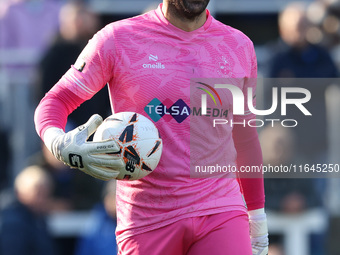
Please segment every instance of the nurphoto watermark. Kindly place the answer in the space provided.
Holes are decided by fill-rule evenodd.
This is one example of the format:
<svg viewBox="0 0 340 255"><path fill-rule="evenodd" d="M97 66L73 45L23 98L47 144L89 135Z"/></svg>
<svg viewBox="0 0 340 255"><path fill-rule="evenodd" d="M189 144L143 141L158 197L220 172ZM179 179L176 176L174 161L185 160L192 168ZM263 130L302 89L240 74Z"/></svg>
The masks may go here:
<svg viewBox="0 0 340 255"><path fill-rule="evenodd" d="M328 134L328 125L333 116L326 112L325 88L334 83L340 85L340 79L295 79L217 78L199 78L190 80L190 108L188 112L190 116L190 167L192 177L231 177L239 174L251 178L257 178L259 173L265 176L277 178L295 178L340 177L339 160L329 162L328 140L332 141L338 139ZM267 161L267 149L262 148L265 160L262 165L244 166L238 166L236 161L238 153L236 149L233 132L236 127L256 128L260 135L265 129L272 128L277 133L272 137L263 139L273 143L272 152L284 154L275 162ZM292 146L285 151L279 148L290 140L289 132L293 133ZM283 161L290 157L293 152L298 161ZM276 138L281 131L281 141Z"/></svg>

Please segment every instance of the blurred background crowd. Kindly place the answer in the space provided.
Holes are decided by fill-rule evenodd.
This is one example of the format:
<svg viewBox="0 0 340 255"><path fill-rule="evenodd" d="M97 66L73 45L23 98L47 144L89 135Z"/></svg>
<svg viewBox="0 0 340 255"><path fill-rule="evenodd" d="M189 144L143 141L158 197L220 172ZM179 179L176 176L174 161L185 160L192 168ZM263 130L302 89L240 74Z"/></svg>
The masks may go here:
<svg viewBox="0 0 340 255"><path fill-rule="evenodd" d="M89 0L85 1L49 0L0 0L0 249L0 255L29 255L52 254L73 255L116 254L114 230L115 226L115 181L103 182L67 167L52 156L41 142L34 129L33 117L34 109L44 95L70 67L93 34L107 23L133 16L157 7L160 1L144 0ZM340 62L340 0L306 0L301 2L278 0L212 0L208 8L217 19L242 31L253 40L258 59L259 77L268 78L305 78L303 86L311 92L312 98L308 106L314 118L308 118L292 110L286 118L296 119L300 124L295 128L285 128L278 125L259 128L260 140L265 164L274 166L306 163L311 164L340 163L340 99L340 87L338 81ZM325 178L265 178L266 206L269 219L270 255L340 255L340 249L340 182L340 173ZM104 89L70 115L67 128L69 130L87 121L88 117L96 112L105 117L109 115L108 92ZM271 105L272 86L278 87L287 85L264 83L258 84L257 101L259 108L268 109Z"/></svg>

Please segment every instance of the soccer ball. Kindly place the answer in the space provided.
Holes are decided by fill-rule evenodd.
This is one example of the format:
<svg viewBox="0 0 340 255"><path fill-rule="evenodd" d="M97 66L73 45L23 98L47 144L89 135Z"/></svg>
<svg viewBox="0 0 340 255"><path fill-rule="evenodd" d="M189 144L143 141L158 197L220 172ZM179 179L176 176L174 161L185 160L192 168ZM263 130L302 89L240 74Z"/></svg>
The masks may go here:
<svg viewBox="0 0 340 255"><path fill-rule="evenodd" d="M143 178L152 172L158 164L162 153L162 140L160 137L158 129L149 119L142 115L134 112L121 112L112 115L106 118L96 131L93 138L93 141L100 141L110 139L117 141L121 149L119 153L112 154L112 157L122 157L125 163L124 167L120 169L115 179L122 180L135 180Z"/></svg>

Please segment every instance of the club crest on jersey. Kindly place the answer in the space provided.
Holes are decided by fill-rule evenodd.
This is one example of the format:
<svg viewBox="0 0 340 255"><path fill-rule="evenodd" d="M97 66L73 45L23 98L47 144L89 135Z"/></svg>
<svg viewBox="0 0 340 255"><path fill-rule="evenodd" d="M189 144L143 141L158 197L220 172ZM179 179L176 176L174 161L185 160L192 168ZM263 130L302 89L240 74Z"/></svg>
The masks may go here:
<svg viewBox="0 0 340 255"><path fill-rule="evenodd" d="M217 72L223 77L227 76L230 72L230 64L228 60L223 56L219 59L218 66L218 70Z"/></svg>

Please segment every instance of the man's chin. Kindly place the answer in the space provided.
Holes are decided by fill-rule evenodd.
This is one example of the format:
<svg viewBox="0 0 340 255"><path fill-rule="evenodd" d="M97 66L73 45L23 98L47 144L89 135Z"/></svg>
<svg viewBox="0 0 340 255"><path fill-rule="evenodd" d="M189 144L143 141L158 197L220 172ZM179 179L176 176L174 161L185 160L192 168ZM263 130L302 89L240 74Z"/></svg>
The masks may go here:
<svg viewBox="0 0 340 255"><path fill-rule="evenodd" d="M200 1L194 0L192 1L188 0L184 2L184 8L185 13L188 18L194 18L202 14L205 10L207 6L208 3L209 2L204 0Z"/></svg>
<svg viewBox="0 0 340 255"><path fill-rule="evenodd" d="M190 20L195 19L202 14L205 10L209 2L209 0L170 0L169 3L175 7L176 11L186 18Z"/></svg>

